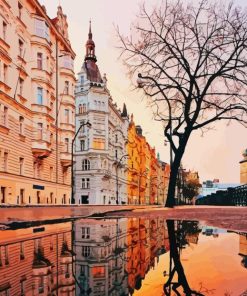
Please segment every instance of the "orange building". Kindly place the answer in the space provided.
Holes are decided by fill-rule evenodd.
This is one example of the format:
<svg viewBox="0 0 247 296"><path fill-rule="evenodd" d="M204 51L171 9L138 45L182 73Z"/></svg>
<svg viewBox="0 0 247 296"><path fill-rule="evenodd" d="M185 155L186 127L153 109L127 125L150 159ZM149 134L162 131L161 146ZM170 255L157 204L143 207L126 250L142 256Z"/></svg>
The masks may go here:
<svg viewBox="0 0 247 296"><path fill-rule="evenodd" d="M166 199L169 176L169 172L170 170L166 163L160 161L156 154L155 148L151 148L145 137L143 135L141 126L134 124L133 115L131 115L131 119L128 130L128 142L127 146L128 160L128 175L127 180L128 204L164 204Z"/></svg>

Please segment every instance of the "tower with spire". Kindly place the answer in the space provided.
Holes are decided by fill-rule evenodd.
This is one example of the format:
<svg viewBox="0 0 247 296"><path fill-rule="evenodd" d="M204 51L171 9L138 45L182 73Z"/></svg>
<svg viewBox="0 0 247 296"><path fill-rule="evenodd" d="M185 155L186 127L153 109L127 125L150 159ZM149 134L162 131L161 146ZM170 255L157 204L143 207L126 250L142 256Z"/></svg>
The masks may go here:
<svg viewBox="0 0 247 296"><path fill-rule="evenodd" d="M127 176L123 165L126 160L123 156L127 154L126 148L126 144L128 125L128 117L126 105L123 106L123 110L119 109L112 99L109 91L107 87L107 79L105 73L102 77L97 64L97 59L95 51L96 46L93 37L91 20L89 24L88 38L85 45L85 55L81 70L78 74L78 79L76 85L75 97L76 103L76 130L78 130L81 124L89 121L93 126L89 129L85 128L82 132L78 134L75 145L75 180L76 188L74 188L76 203L105 204L127 203L127 186L126 184ZM117 163L121 159L122 167Z"/></svg>

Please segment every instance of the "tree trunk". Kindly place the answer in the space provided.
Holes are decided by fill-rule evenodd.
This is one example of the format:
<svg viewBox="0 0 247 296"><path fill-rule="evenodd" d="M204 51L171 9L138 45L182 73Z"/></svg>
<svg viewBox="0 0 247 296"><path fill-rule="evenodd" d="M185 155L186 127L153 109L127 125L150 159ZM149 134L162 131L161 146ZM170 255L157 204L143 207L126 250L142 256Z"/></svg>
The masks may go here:
<svg viewBox="0 0 247 296"><path fill-rule="evenodd" d="M168 190L167 198L166 202L165 207L169 207L172 208L175 204L175 196L177 180L178 173L182 158L190 135L191 131L187 131L189 132L185 132L184 137L179 144L179 146L175 154L174 160L171 167L169 183Z"/></svg>

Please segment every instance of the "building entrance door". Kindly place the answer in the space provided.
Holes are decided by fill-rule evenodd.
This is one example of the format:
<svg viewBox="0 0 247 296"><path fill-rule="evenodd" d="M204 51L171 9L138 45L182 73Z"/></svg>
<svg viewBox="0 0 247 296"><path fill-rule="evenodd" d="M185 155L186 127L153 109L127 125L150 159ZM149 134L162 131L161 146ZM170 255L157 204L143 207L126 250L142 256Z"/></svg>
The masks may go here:
<svg viewBox="0 0 247 296"><path fill-rule="evenodd" d="M1 187L0 195L1 193L0 199L1 203L6 203L6 187Z"/></svg>
<svg viewBox="0 0 247 296"><path fill-rule="evenodd" d="M88 201L89 196L87 195L82 195L81 198L81 204L89 204L89 199Z"/></svg>
<svg viewBox="0 0 247 296"><path fill-rule="evenodd" d="M20 189L20 200L21 204L24 204L24 189Z"/></svg>

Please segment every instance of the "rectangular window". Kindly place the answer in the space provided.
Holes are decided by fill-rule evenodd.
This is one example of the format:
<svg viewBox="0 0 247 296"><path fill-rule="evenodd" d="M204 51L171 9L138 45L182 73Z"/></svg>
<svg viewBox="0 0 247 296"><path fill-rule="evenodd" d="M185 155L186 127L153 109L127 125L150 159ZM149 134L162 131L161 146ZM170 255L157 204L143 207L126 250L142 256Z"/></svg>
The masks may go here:
<svg viewBox="0 0 247 296"><path fill-rule="evenodd" d="M65 117L65 122L68 123L69 123L69 109L65 109L64 111Z"/></svg>
<svg viewBox="0 0 247 296"><path fill-rule="evenodd" d="M49 41L50 41L49 28L45 21L36 19L35 22L35 31L36 35L42 38L44 38L48 40Z"/></svg>
<svg viewBox="0 0 247 296"><path fill-rule="evenodd" d="M45 293L44 292L44 276L40 276L38 282L38 290L39 294Z"/></svg>
<svg viewBox="0 0 247 296"><path fill-rule="evenodd" d="M20 84L19 88L20 96L23 96L23 91L24 81L21 77L19 80L19 86Z"/></svg>
<svg viewBox="0 0 247 296"><path fill-rule="evenodd" d="M82 227L82 238L85 239L89 239L90 237L90 228L88 227Z"/></svg>
<svg viewBox="0 0 247 296"><path fill-rule="evenodd" d="M65 138L65 152L69 152L69 138Z"/></svg>
<svg viewBox="0 0 247 296"><path fill-rule="evenodd" d="M38 129L37 127L38 136L38 140L42 140L43 138L43 123L37 123Z"/></svg>
<svg viewBox="0 0 247 296"><path fill-rule="evenodd" d="M80 143L80 150L83 151L85 150L85 140L81 140Z"/></svg>
<svg viewBox="0 0 247 296"><path fill-rule="evenodd" d="M4 152L3 166L3 170L6 172L7 172L8 164L8 152Z"/></svg>
<svg viewBox="0 0 247 296"><path fill-rule="evenodd" d="M74 65L73 64L73 59L68 55L66 56L64 56L63 59L63 66L68 69L73 70Z"/></svg>
<svg viewBox="0 0 247 296"><path fill-rule="evenodd" d="M2 31L3 40L5 40L6 42L7 30L7 23L3 21L3 33Z"/></svg>
<svg viewBox="0 0 247 296"><path fill-rule="evenodd" d="M19 19L22 19L22 13L23 7L19 1L18 4L18 13Z"/></svg>
<svg viewBox="0 0 247 296"><path fill-rule="evenodd" d="M53 179L53 171L54 171L53 167L50 167L50 181L54 180Z"/></svg>
<svg viewBox="0 0 247 296"><path fill-rule="evenodd" d="M25 259L25 255L24 242L21 242L20 245L20 260L24 260Z"/></svg>
<svg viewBox="0 0 247 296"><path fill-rule="evenodd" d="M23 279L20 283L21 287L21 295L19 296L25 296L25 282Z"/></svg>
<svg viewBox="0 0 247 296"><path fill-rule="evenodd" d="M24 158L19 158L20 173L20 175L23 175L24 167Z"/></svg>
<svg viewBox="0 0 247 296"><path fill-rule="evenodd" d="M88 246L82 246L82 256L85 257L89 257L90 255L90 247Z"/></svg>
<svg viewBox="0 0 247 296"><path fill-rule="evenodd" d="M43 54L39 52L37 54L37 68L41 70L43 69Z"/></svg>
<svg viewBox="0 0 247 296"><path fill-rule="evenodd" d="M104 150L105 148L105 139L98 138L94 138L93 143L93 149Z"/></svg>
<svg viewBox="0 0 247 296"><path fill-rule="evenodd" d="M5 265L9 265L9 259L8 246L6 246L4 247L5 259Z"/></svg>
<svg viewBox="0 0 247 296"><path fill-rule="evenodd" d="M82 189L89 189L90 187L90 179L88 178L82 178Z"/></svg>
<svg viewBox="0 0 247 296"><path fill-rule="evenodd" d="M23 58L23 51L24 45L23 41L19 39L19 56Z"/></svg>
<svg viewBox="0 0 247 296"><path fill-rule="evenodd" d="M65 81L64 93L65 95L69 95L69 81Z"/></svg>
<svg viewBox="0 0 247 296"><path fill-rule="evenodd" d="M4 107L3 118L3 125L7 127L8 125L8 109L5 105Z"/></svg>
<svg viewBox="0 0 247 296"><path fill-rule="evenodd" d="M4 67L3 72L3 81L6 85L8 81L8 65L4 64L3 67Z"/></svg>
<svg viewBox="0 0 247 296"><path fill-rule="evenodd" d="M93 276L94 278L98 278L105 277L105 267L103 266L93 266L92 271Z"/></svg>
<svg viewBox="0 0 247 296"><path fill-rule="evenodd" d="M20 135L23 135L24 133L24 119L21 115L19 118L19 131Z"/></svg>
<svg viewBox="0 0 247 296"><path fill-rule="evenodd" d="M43 105L43 88L39 87L37 89L37 104L42 105Z"/></svg>

